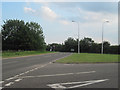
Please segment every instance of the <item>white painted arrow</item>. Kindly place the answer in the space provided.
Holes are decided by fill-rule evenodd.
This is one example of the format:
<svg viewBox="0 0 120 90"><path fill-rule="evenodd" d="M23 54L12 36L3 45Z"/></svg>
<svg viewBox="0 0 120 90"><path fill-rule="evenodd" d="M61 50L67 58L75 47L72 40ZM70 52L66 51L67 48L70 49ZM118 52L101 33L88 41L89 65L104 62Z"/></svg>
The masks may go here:
<svg viewBox="0 0 120 90"><path fill-rule="evenodd" d="M52 88L75 88L85 86L92 84L98 83L109 80L110 79L104 79L100 80L92 80L88 81L76 82L72 82L62 83L50 84L46 85ZM68 87L63 86L65 85L72 85L73 84L79 84L77 85L72 86Z"/></svg>

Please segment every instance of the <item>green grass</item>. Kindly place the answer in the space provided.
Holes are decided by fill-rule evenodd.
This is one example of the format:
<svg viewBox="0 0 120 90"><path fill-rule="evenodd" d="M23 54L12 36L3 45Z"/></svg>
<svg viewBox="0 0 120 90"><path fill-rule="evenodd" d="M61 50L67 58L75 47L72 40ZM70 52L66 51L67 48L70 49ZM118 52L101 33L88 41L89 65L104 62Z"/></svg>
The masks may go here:
<svg viewBox="0 0 120 90"><path fill-rule="evenodd" d="M16 57L21 56L35 55L43 54L50 53L54 53L56 52L44 51L3 51L2 54L2 58Z"/></svg>
<svg viewBox="0 0 120 90"><path fill-rule="evenodd" d="M95 54L85 53L81 53L79 54L75 53L70 56L64 58L56 61L56 62L61 63L106 63L104 62L108 63L113 62L118 62L118 55L108 54Z"/></svg>

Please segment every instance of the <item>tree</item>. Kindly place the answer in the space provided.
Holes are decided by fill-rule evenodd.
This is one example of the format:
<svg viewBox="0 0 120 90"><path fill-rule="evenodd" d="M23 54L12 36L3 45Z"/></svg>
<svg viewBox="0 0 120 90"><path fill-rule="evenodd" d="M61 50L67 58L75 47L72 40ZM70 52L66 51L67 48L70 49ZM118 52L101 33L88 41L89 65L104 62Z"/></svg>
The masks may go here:
<svg viewBox="0 0 120 90"><path fill-rule="evenodd" d="M42 28L38 23L32 22L28 23L28 22L26 23L22 20L6 20L2 26L2 31L1 29L2 35L3 48L1 49L6 50L43 50L45 48L45 44L44 39Z"/></svg>
<svg viewBox="0 0 120 90"><path fill-rule="evenodd" d="M104 41L103 43L103 47L104 49L103 48L104 53L110 53L110 43L108 41Z"/></svg>
<svg viewBox="0 0 120 90"><path fill-rule="evenodd" d="M47 49L49 52L51 48L52 51L63 51L63 47L62 44L52 43L53 44L49 44L47 45Z"/></svg>
<svg viewBox="0 0 120 90"><path fill-rule="evenodd" d="M101 45L97 43L92 43L91 47L90 48L90 53L100 53L101 51Z"/></svg>
<svg viewBox="0 0 120 90"><path fill-rule="evenodd" d="M120 45L112 45L114 46L110 46L109 51L110 54L120 54L120 50L119 52L120 48Z"/></svg>
<svg viewBox="0 0 120 90"><path fill-rule="evenodd" d="M83 37L85 38L81 40L80 43L81 48L81 52L90 52L90 48L91 48L94 42L91 38L89 38Z"/></svg>
<svg viewBox="0 0 120 90"><path fill-rule="evenodd" d="M74 49L75 52L77 52L77 41L70 37L66 40L65 39L65 43L64 41L65 45L64 48L65 46L65 51L70 52L72 48L73 49Z"/></svg>

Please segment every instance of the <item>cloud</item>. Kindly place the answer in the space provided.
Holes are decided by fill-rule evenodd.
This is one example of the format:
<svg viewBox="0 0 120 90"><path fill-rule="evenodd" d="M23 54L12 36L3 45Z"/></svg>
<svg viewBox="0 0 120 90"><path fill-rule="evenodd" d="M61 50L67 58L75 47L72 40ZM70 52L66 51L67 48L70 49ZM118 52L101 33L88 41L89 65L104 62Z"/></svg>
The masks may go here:
<svg viewBox="0 0 120 90"><path fill-rule="evenodd" d="M24 7L24 11L27 13L32 12L30 13L35 13L36 11L34 9L26 7Z"/></svg>
<svg viewBox="0 0 120 90"><path fill-rule="evenodd" d="M57 19L59 17L53 10L46 6L42 6L41 9L41 13L43 17L48 19L53 20Z"/></svg>
<svg viewBox="0 0 120 90"><path fill-rule="evenodd" d="M47 6L41 6L41 8L36 10L32 9L33 8L24 7L24 11L27 13L31 13L36 16L42 17L44 19L48 21L55 21L64 25L68 25L70 22L67 20L66 20L61 16L56 13L50 8Z"/></svg>
<svg viewBox="0 0 120 90"><path fill-rule="evenodd" d="M112 24L115 23L115 24L119 22L118 21L117 18L118 20L118 15L117 14L113 14L108 12L96 12L90 11L86 11L80 8L78 8L79 13L80 17L79 15L80 18L81 16L85 23L86 22L92 22L90 23L95 22L103 22L104 20L108 20L112 22Z"/></svg>

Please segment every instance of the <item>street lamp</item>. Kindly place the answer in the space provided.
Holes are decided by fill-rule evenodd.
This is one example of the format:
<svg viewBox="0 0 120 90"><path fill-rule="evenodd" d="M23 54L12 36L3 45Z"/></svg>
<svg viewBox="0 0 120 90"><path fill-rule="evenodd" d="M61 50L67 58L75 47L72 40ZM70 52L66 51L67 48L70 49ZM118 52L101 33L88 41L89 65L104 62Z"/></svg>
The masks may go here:
<svg viewBox="0 0 120 90"><path fill-rule="evenodd" d="M102 23L102 45L101 50L101 54L103 54L103 37L104 27L104 23L109 23L109 21L107 20L103 22Z"/></svg>
<svg viewBox="0 0 120 90"><path fill-rule="evenodd" d="M78 55L80 52L80 47L79 36L79 22L73 21L71 22L76 22L78 25Z"/></svg>

